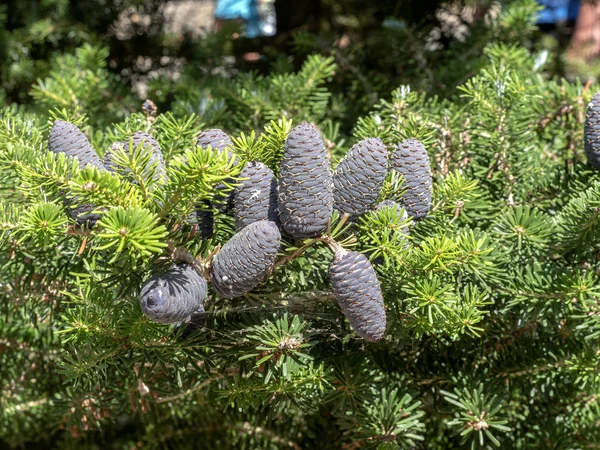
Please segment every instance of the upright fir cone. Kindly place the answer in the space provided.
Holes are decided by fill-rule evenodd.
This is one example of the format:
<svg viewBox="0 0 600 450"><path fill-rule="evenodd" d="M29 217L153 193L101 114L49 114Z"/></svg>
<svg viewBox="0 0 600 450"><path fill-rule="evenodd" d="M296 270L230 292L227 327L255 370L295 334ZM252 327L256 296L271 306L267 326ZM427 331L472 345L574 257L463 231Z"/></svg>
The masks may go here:
<svg viewBox="0 0 600 450"><path fill-rule="evenodd" d="M386 326L386 316L382 292L374 268L366 257L358 252L339 249L336 253L329 270L333 292L338 301L343 312L353 329L363 338L369 341L376 341L384 337Z"/></svg>
<svg viewBox="0 0 600 450"><path fill-rule="evenodd" d="M199 233L204 240L211 238L213 236L214 228L214 215L210 201L203 201L201 204L197 205L194 212L188 217L187 222L191 225L196 226Z"/></svg>
<svg viewBox="0 0 600 450"><path fill-rule="evenodd" d="M153 321L167 324L181 322L194 313L198 308L203 306L207 293L207 283L197 270L193 266L186 264L178 264L165 273L150 279L143 287L140 294L140 303L143 313Z"/></svg>
<svg viewBox="0 0 600 450"><path fill-rule="evenodd" d="M222 248L217 254L214 259L211 271L211 281L214 289L222 298L233 298L241 296L249 292L262 282L273 266L280 246L281 236L277 225L273 222L262 220L250 224L234 235Z"/></svg>
<svg viewBox="0 0 600 450"><path fill-rule="evenodd" d="M281 163L278 188L278 208L283 229L295 238L305 238L319 236L328 228L328 222L333 210L333 184L328 156L322 139L318 131L313 125L303 122L291 131L286 141L284 153Z"/></svg>
<svg viewBox="0 0 600 450"><path fill-rule="evenodd" d="M385 200L377 205L375 209L377 211L387 208L393 208L396 216L400 216L399 220L400 222L405 221L408 217L408 215L405 208L398 204L392 200ZM403 234L408 235L409 231L408 226L404 226L401 230Z"/></svg>
<svg viewBox="0 0 600 450"><path fill-rule="evenodd" d="M133 134L130 139L131 141L131 148L129 141L114 143L107 151L104 156L104 167L110 171L115 171L117 165L114 159L114 154L117 148L122 148L128 153L142 146L146 150L152 152L150 163L155 163L156 167L153 176L154 181L156 181L160 178L165 175L165 167L163 155L159 145L155 138L146 132L140 131ZM147 168L144 174L145 179L149 179L150 175L150 168Z"/></svg>
<svg viewBox="0 0 600 450"><path fill-rule="evenodd" d="M236 188L234 192L234 214L237 231L252 223L261 220L267 220L278 223L277 198L277 182L274 174L271 169L261 162L254 161L247 163L240 175L241 182Z"/></svg>
<svg viewBox="0 0 600 450"><path fill-rule="evenodd" d="M102 164L98 156L91 146L90 142L77 126L69 122L56 120L49 134L49 150L56 154L63 153L70 157L77 157L79 164L82 169L89 164L101 168Z"/></svg>
<svg viewBox="0 0 600 450"><path fill-rule="evenodd" d="M381 191L387 173L388 159L387 149L382 141L377 138L367 138L354 145L337 167L333 175L333 188L334 208L340 212L352 215L359 215L369 211L376 202Z"/></svg>
<svg viewBox="0 0 600 450"><path fill-rule="evenodd" d="M79 129L76 125L66 121L56 120L49 134L49 141L48 146L49 150L56 154L63 153L70 157L77 157L80 168L84 168L89 164L102 169L103 167L99 157L93 149L88 139ZM103 215L90 212L95 209L92 205L86 204L77 207L71 208L72 200L66 199L63 202L67 208L69 214L80 226L93 227Z"/></svg>
<svg viewBox="0 0 600 450"><path fill-rule="evenodd" d="M385 200L377 205L375 209L377 212L383 209L390 208L394 212L394 216L401 222L405 221L408 217L408 215L405 208L400 205L392 200ZM383 256L380 256L372 260L374 264L381 264L385 261ZM405 226L399 231L406 236L408 236L409 232L408 226ZM409 242L407 239L403 247L404 249L408 248ZM393 222L396 223L395 219ZM390 234L394 233L392 231Z"/></svg>
<svg viewBox="0 0 600 450"><path fill-rule="evenodd" d="M234 145L230 137L223 131L219 129L209 129L200 133L197 140L197 145L205 149L209 146L220 151L226 151L229 158L231 159L234 155L229 149ZM225 212L229 210L233 207L233 190L227 191L228 188L223 184L218 184L215 188L217 192L216 193L213 200L213 206L220 212ZM233 183L234 179L228 179L227 183Z"/></svg>
<svg viewBox="0 0 600 450"><path fill-rule="evenodd" d="M414 138L410 138L399 144L391 160L391 168L402 174L406 181L407 190L402 199L402 203L409 215L416 219L424 218L430 209L432 192L432 178L429 159L426 149L421 142Z"/></svg>
<svg viewBox="0 0 600 450"><path fill-rule="evenodd" d="M600 169L600 92L597 92L592 98L592 99L588 106L584 129L584 144L588 162L594 169Z"/></svg>

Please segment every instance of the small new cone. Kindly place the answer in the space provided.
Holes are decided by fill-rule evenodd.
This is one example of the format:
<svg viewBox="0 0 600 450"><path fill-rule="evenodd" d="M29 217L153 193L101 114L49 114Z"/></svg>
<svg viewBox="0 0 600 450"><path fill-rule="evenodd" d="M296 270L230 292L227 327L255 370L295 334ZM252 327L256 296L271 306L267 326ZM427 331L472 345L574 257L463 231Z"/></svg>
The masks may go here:
<svg viewBox="0 0 600 450"><path fill-rule="evenodd" d="M229 159L235 156L229 149L234 145L230 137L223 131L219 129L209 129L200 133L197 140L197 145L204 149L208 148L209 146L220 151L226 151ZM233 190L229 190L224 184L218 184L215 188L217 192L215 194L213 200L213 207L220 212L230 211L233 206ZM227 182L232 184L234 180L229 178Z"/></svg>
<svg viewBox="0 0 600 450"><path fill-rule="evenodd" d="M283 229L292 236L299 239L319 236L327 230L329 219L333 210L333 184L328 156L322 139L318 131L313 125L303 122L292 130L287 138L279 174L278 193L278 206L280 221Z"/></svg>
<svg viewBox="0 0 600 450"><path fill-rule="evenodd" d="M247 226L237 233L223 246L214 259L211 271L211 278L212 286L219 296L226 298L233 298L241 296L249 292L260 284L273 267L281 241L281 235L277 226L274 222L264 220L255 222Z"/></svg>
<svg viewBox="0 0 600 450"><path fill-rule="evenodd" d="M165 273L150 279L143 287L140 294L140 305L143 312L147 317L158 323L171 324L183 321L195 312L205 301L207 293L207 283L195 268L187 264L181 264L175 266Z"/></svg>
<svg viewBox="0 0 600 450"><path fill-rule="evenodd" d="M376 203L384 183L387 172L388 160L387 148L379 138L369 138L356 143L339 164L333 175L333 186L334 208L340 212L352 215L360 215L370 210Z"/></svg>
<svg viewBox="0 0 600 450"><path fill-rule="evenodd" d="M406 182L407 190L402 199L402 203L409 215L415 219L421 219L426 216L431 206L432 188L432 178L429 159L426 149L421 142L411 137L399 144L391 160L391 168L402 174Z"/></svg>
<svg viewBox="0 0 600 450"><path fill-rule="evenodd" d="M381 288L374 269L368 259L363 255L357 252L340 249L336 253L329 270L333 292L345 316L358 335L368 341L375 342L384 337L386 326L386 315Z"/></svg>
<svg viewBox="0 0 600 450"><path fill-rule="evenodd" d="M595 169L600 169L600 92L597 92L592 98L592 99L588 106L585 122L584 131L584 145L588 163Z"/></svg>
<svg viewBox="0 0 600 450"><path fill-rule="evenodd" d="M278 221L276 183L276 179L272 170L262 163L253 161L246 164L240 175L241 180L234 192L234 213L236 228L238 231L254 222L262 220L268 220L277 223Z"/></svg>

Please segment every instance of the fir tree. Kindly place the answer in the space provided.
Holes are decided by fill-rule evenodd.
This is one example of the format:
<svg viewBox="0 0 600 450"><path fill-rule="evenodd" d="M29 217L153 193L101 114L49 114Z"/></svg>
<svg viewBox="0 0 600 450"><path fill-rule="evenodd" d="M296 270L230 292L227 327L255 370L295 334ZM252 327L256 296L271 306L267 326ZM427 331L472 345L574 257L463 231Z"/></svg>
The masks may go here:
<svg viewBox="0 0 600 450"><path fill-rule="evenodd" d="M600 441L599 312L600 173L587 164L584 135L587 105L595 91L588 86L545 77L543 60L521 47L493 42L485 48L485 64L447 100L401 86L356 123L351 136L342 135L329 113L330 99L324 83L332 62L316 55L298 74L238 80L263 96L238 96L239 107L221 124L210 114L199 116L179 110L157 114L134 113L111 125L90 120L97 102L51 110L48 116L8 106L0 113L0 442L8 447L109 448L348 448L555 448L592 448ZM411 195L411 181L404 171L388 170L373 209L353 218L333 210L324 229L309 237L294 237L263 219L236 231L235 212L209 209L216 192L245 188L244 166L260 162L281 181L282 160L290 160L288 135L305 120L313 121L311 143L330 158L332 174L353 146L364 139L380 138L391 157L404 140L417 139L426 151L432 178L431 205L423 218L411 217L402 205ZM71 123L85 134L100 160L115 141L131 143L114 150L119 170L110 171L49 149L49 133L55 120ZM140 296L143 288L166 278L177 290L176 263L193 273L194 303L180 301L186 289L165 297L186 309L173 320L153 320ZM199 134L210 126L221 126L233 136L226 150L196 144ZM363 340L359 316L343 316L349 304L353 315L358 301L369 302L376 333ZM213 236L198 231L191 219L200 206L214 213ZM90 204L100 220L85 227L73 220L68 209ZM236 299L209 281L235 268ZM277 92L292 96L294 86L311 78L315 82L299 92L288 111ZM157 147L133 144L132 135L143 131L157 141ZM156 147L162 154L165 164L157 178ZM49 107L46 94L38 96L36 110ZM356 280L367 280L369 291L361 292Z"/></svg>

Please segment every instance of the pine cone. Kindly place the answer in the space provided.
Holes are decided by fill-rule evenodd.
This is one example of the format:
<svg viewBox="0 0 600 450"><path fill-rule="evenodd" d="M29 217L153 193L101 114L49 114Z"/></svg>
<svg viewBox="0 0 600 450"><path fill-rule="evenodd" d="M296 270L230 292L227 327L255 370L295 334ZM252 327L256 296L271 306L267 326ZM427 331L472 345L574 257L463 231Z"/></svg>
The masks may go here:
<svg viewBox="0 0 600 450"><path fill-rule="evenodd" d="M142 131L134 133L131 137L131 150L135 150L139 147L143 145L143 149L152 150L151 163L158 162L153 178L155 182L160 178L165 175L165 167L163 155L158 142L149 134ZM114 160L114 152L118 147L123 148L128 154L130 150L130 141L114 143L107 151L104 156L104 167L110 171L115 171L117 166ZM149 173L144 175L145 180L149 178Z"/></svg>
<svg viewBox="0 0 600 450"><path fill-rule="evenodd" d="M303 122L291 131L286 141L284 153L281 163L278 191L278 208L283 229L295 238L315 237L323 233L328 228L328 222L333 210L333 184L328 157L323 141L318 131L313 125Z"/></svg>
<svg viewBox="0 0 600 450"><path fill-rule="evenodd" d="M73 124L68 122L57 120L54 123L49 135L49 141L48 146L49 150L56 154L63 153L70 157L77 157L81 169L90 164L102 169L102 165L98 156L92 148L86 136ZM67 211L71 218L76 221L78 225L89 228L93 228L102 217L102 214L89 213L95 209L94 205L86 204L73 208L69 206L74 202L67 197L67 192L61 192L63 199L63 204L67 207Z"/></svg>
<svg viewBox="0 0 600 450"><path fill-rule="evenodd" d="M229 157L232 157L233 155L227 148L233 145L231 138L223 131L219 129L210 129L204 131L200 133L197 139L197 145L205 149L209 146L213 149L217 149L221 151L227 150Z"/></svg>
<svg viewBox="0 0 600 450"><path fill-rule="evenodd" d="M357 334L368 341L377 341L383 337L386 329L386 319L384 303L380 285L373 267L367 258L358 252L342 250L337 252L329 270L333 292L337 299L344 314Z"/></svg>
<svg viewBox="0 0 600 450"><path fill-rule="evenodd" d="M416 219L424 218L430 209L432 192L432 179L428 154L422 143L414 138L409 138L397 146L397 150L394 154L391 161L391 168L397 171L403 175L406 181L407 190L402 199L402 203L409 215Z"/></svg>
<svg viewBox="0 0 600 450"><path fill-rule="evenodd" d="M400 216L399 221L401 222L407 220L408 216L406 209L392 200L385 200L377 205L375 210L379 211L385 208L393 208L395 212L396 217ZM373 263L377 264L381 264L384 262L384 258L382 256L374 259ZM408 236L409 232L408 226L404 226L401 231L404 235ZM408 239L404 245L405 250L409 246Z"/></svg>
<svg viewBox="0 0 600 450"><path fill-rule="evenodd" d="M400 221L401 222L407 219L408 215L406 211L403 207L392 200L385 200L377 205L375 209L377 212L385 208L394 208L396 212L396 216L401 216ZM407 236L409 231L407 225L406 227L403 227L402 232Z"/></svg>
<svg viewBox="0 0 600 450"><path fill-rule="evenodd" d="M352 215L360 215L370 210L372 206L376 203L384 182L387 173L388 157L387 150L383 142L377 138L367 138L354 145L337 167L333 177L333 186L334 208L340 212Z"/></svg>
<svg viewBox="0 0 600 450"><path fill-rule="evenodd" d="M584 142L587 159L589 164L596 169L600 169L600 92L596 92L588 106L584 129Z"/></svg>
<svg viewBox="0 0 600 450"><path fill-rule="evenodd" d="M87 228L93 228L96 224L102 217L103 214L91 213L95 208L91 205L85 204L78 207L72 208L66 208L71 218L76 221L77 225ZM68 206L70 202L66 199L63 203Z"/></svg>
<svg viewBox="0 0 600 450"><path fill-rule="evenodd" d="M187 222L192 225L198 227L197 230L201 235L202 239L206 240L212 237L214 232L214 214L210 202L204 201L201 205L197 205L196 210L188 217Z"/></svg>
<svg viewBox="0 0 600 450"><path fill-rule="evenodd" d="M209 146L220 151L227 151L228 157L230 159L235 155L227 149L233 146L233 143L230 137L223 131L219 129L209 129L200 133L197 140L197 145L205 149ZM224 184L219 184L215 186L216 192L213 201L213 206L220 212L225 212L229 210L233 207L233 190L229 190ZM229 178L226 182L233 184L234 180Z"/></svg>
<svg viewBox="0 0 600 450"><path fill-rule="evenodd" d="M140 303L143 313L153 321L161 323L176 323L184 320L197 310L205 301L207 293L207 283L193 266L186 264L181 264L175 266L162 275L151 278L143 287L140 294Z"/></svg>
<svg viewBox="0 0 600 450"><path fill-rule="evenodd" d="M192 314L183 321L179 323L174 327L174 331L177 332L177 330L181 329L181 333L180 338L187 339L193 333L205 327L206 319L206 314L205 309L202 303Z"/></svg>
<svg viewBox="0 0 600 450"><path fill-rule="evenodd" d="M277 223L278 221L276 179L271 169L261 162L248 162L240 174L240 178L244 179L234 192L234 212L236 227L238 231L252 223L261 220L268 220Z"/></svg>
<svg viewBox="0 0 600 450"><path fill-rule="evenodd" d="M56 120L49 134L49 150L56 154L63 153L70 157L77 157L82 170L88 163L102 169L102 164L98 156L91 146L90 142L84 134L80 131L78 127L71 123L66 121Z"/></svg>
<svg viewBox="0 0 600 450"><path fill-rule="evenodd" d="M241 296L249 292L261 283L273 266L280 246L281 236L277 225L273 222L263 220L252 223L237 233L228 241L214 258L211 273L211 279L214 290L223 298L233 298Z"/></svg>

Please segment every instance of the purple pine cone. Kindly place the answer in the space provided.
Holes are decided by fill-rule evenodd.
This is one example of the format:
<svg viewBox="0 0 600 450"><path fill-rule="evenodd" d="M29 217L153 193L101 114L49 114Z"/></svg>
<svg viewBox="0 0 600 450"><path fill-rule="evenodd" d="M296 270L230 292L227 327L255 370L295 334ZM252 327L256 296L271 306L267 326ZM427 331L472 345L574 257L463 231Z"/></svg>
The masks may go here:
<svg viewBox="0 0 600 450"><path fill-rule="evenodd" d="M68 122L57 120L54 123L49 135L49 141L48 146L49 150L56 154L63 153L70 157L77 157L81 169L85 168L88 163L102 169L103 167L98 156L92 148L86 136L73 124ZM65 196L62 203L67 207L67 211L71 218L79 225L84 227L91 228L102 218L101 214L90 213L96 208L92 205L86 204L73 208L70 207L72 200L68 199L65 192L61 192Z"/></svg>
<svg viewBox="0 0 600 450"><path fill-rule="evenodd" d="M162 275L151 278L143 287L140 294L140 303L143 313L153 321L161 323L175 323L183 321L203 305L207 294L207 283L195 268L187 264L181 264L175 266Z"/></svg>
<svg viewBox="0 0 600 450"><path fill-rule="evenodd" d="M229 158L233 157L234 155L229 149L234 145L230 137L223 131L219 129L209 129L200 133L197 140L197 145L205 149L210 146L212 149L216 149L220 151L226 151ZM215 187L216 191L213 201L213 206L220 212L225 212L229 210L233 207L233 190L229 190L224 184L219 184ZM233 179L228 179L229 184L235 181Z"/></svg>
<svg viewBox="0 0 600 450"><path fill-rule="evenodd" d="M197 230L205 241L213 236L214 228L214 214L210 202L204 201L201 205L197 205L195 211L188 217L187 222L193 226L197 226Z"/></svg>
<svg viewBox="0 0 600 450"><path fill-rule="evenodd" d="M278 191L278 208L283 229L295 238L305 238L318 236L327 230L329 219L333 210L333 184L328 157L323 141L318 131L313 125L303 122L291 131L286 141L284 153L281 163Z"/></svg>
<svg viewBox="0 0 600 450"><path fill-rule="evenodd" d="M249 292L261 283L273 266L280 246L281 236L277 225L273 222L263 220L252 223L234 235L221 249L214 259L211 272L211 279L214 290L223 298L233 298L241 296Z"/></svg>
<svg viewBox="0 0 600 450"><path fill-rule="evenodd" d="M163 155L158 142L149 134L142 131L134 133L131 137L131 150L134 151L143 146L144 149L152 152L151 162L156 163L156 169L153 176L154 181L165 175L165 167ZM117 147L122 147L128 154L130 150L130 142L129 141L114 143L107 151L104 156L104 167L110 171L115 171L117 166L114 160L114 153ZM144 175L144 179L148 179L150 174L148 170Z"/></svg>
<svg viewBox="0 0 600 450"><path fill-rule="evenodd" d="M343 312L353 329L363 338L369 341L378 341L384 336L386 327L386 316L382 293L375 271L367 258L358 252L342 250L335 255L329 271L333 292L338 301Z"/></svg>
<svg viewBox="0 0 600 450"><path fill-rule="evenodd" d="M183 321L177 324L174 328L175 331L181 329L181 338L186 339L193 333L205 327L206 319L206 314L204 304L201 304L196 310L196 311Z"/></svg>
<svg viewBox="0 0 600 450"><path fill-rule="evenodd" d="M402 199L402 203L409 215L416 219L421 219L425 217L429 210L431 205L432 189L432 178L429 159L426 149L421 142L413 138L404 141L397 146L397 150L394 154L391 161L391 168L402 174L406 181L407 190Z"/></svg>
<svg viewBox="0 0 600 450"><path fill-rule="evenodd" d="M376 202L383 186L387 171L388 161L388 153L384 144L379 138L367 138L354 145L337 167L333 176L333 186L334 208L340 212L352 215L359 215L369 211Z"/></svg>
<svg viewBox="0 0 600 450"><path fill-rule="evenodd" d="M227 151L230 158L234 155L227 148L233 146L233 143L230 137L223 131L219 129L211 129L203 131L199 134L196 145L206 149L209 145L213 149L217 149L221 151Z"/></svg>
<svg viewBox="0 0 600 450"><path fill-rule="evenodd" d="M76 125L66 121L56 120L49 134L49 142L48 146L49 150L56 154L63 153L70 157L77 157L82 170L86 165L91 164L101 169L102 164L98 156L91 146L89 141Z"/></svg>
<svg viewBox="0 0 600 450"><path fill-rule="evenodd" d="M588 106L584 129L584 144L588 163L595 169L600 169L600 92L596 92Z"/></svg>
<svg viewBox="0 0 600 450"><path fill-rule="evenodd" d="M379 211L385 208L392 208L395 210L396 216L401 216L399 219L399 223L404 221L409 217L406 211L403 207L392 200L385 200L377 205L375 211ZM409 231L408 226L404 226L401 230L403 234L408 235Z"/></svg>
<svg viewBox="0 0 600 450"><path fill-rule="evenodd" d="M253 162L247 163L240 175L241 181L234 193L234 212L236 227L238 231L252 223L261 220L268 220L277 223L278 221L276 183L276 179L271 169L261 162Z"/></svg>

